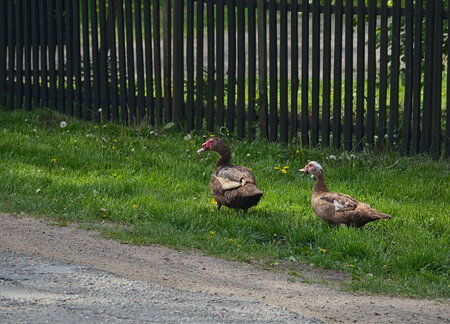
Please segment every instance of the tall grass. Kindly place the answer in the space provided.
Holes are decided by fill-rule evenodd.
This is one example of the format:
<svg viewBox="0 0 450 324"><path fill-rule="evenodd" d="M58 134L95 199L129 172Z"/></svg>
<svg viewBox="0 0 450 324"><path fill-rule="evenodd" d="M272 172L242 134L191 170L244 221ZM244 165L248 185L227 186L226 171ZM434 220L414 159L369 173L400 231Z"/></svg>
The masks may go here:
<svg viewBox="0 0 450 324"><path fill-rule="evenodd" d="M80 122L47 110L31 112L0 110L0 211L5 212L55 218L59 223L75 222L99 229L103 221L128 225L102 228L104 235L136 244L156 243L181 249L197 249L204 253L226 258L248 261L263 260L289 262L293 267L301 262L352 274L353 281L344 285L348 289L407 296L449 297L450 285L450 166L447 160L436 161L426 156L407 157L388 152L381 154L375 152L345 153L329 149L306 149L293 144L288 146L270 143L260 140L238 142L230 138L234 162L252 168L260 187L265 193L259 205L247 214L224 208L217 211L209 191L209 180L216 157L213 152L198 156L195 152L209 134L177 134L168 130L157 132L145 126L136 127ZM352 195L393 216L391 220L371 223L361 229L347 228L330 228L315 216L309 204L313 179L301 177L296 171L310 160L318 160L324 167L330 189ZM62 120L68 124L61 128Z"/></svg>

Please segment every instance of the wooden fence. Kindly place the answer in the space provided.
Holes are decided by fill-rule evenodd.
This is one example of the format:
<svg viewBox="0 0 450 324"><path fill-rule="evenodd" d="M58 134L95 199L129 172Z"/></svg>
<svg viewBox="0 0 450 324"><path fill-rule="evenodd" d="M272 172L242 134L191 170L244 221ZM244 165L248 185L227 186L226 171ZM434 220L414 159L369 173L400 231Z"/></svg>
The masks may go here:
<svg viewBox="0 0 450 324"><path fill-rule="evenodd" d="M289 1L285 0L133 0L0 0L0 103L10 108L47 107L85 119L120 121L126 123L147 122L157 127L171 122L187 131L205 128L212 132L222 127L240 137L260 137L275 141L288 142L295 139L305 146L332 145L350 150L380 144L409 153L431 152L436 156L450 156L449 69L446 58L450 47L447 18L450 0L395 0L392 7L383 0L336 0Z"/></svg>

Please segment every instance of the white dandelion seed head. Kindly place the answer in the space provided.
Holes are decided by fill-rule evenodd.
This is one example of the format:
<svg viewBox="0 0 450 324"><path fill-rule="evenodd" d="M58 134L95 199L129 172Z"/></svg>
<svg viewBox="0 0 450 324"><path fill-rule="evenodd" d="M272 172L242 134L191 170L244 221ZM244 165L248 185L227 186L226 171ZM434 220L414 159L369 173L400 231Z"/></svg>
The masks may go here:
<svg viewBox="0 0 450 324"><path fill-rule="evenodd" d="M329 155L328 158L330 160L336 160L336 156L332 154L333 155Z"/></svg>
<svg viewBox="0 0 450 324"><path fill-rule="evenodd" d="M67 122L63 121L60 122L60 127L63 128L65 128L67 126Z"/></svg>

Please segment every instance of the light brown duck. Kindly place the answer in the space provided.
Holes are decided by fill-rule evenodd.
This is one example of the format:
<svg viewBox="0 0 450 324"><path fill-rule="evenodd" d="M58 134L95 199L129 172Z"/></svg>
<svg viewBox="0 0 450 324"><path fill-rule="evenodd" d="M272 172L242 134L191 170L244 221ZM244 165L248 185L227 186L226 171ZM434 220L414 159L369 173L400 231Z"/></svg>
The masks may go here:
<svg viewBox="0 0 450 324"><path fill-rule="evenodd" d="M215 137L209 139L201 145L203 147L196 152L201 153L207 151L216 151L220 156L216 163L216 168L211 179L211 191L217 203L219 210L222 205L231 208L246 210L251 207L257 205L263 194L256 186L256 182L253 174L247 167L231 165L231 153L228 144L220 138Z"/></svg>
<svg viewBox="0 0 450 324"><path fill-rule="evenodd" d="M392 216L380 212L372 208L367 204L361 202L350 196L343 194L330 192L325 184L323 167L317 162L311 161L303 169L298 170L301 172L312 174L317 180L312 193L311 204L313 210L317 216L332 226L342 225L349 226L361 227L370 222L380 219L388 219Z"/></svg>

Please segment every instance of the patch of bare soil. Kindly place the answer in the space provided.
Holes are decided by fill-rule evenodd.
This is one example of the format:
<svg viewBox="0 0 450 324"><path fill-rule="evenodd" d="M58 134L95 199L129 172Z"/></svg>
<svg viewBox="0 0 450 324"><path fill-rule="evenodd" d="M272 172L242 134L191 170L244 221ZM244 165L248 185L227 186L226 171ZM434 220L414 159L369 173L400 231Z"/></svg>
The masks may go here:
<svg viewBox="0 0 450 324"><path fill-rule="evenodd" d="M392 297L359 295L344 292L315 282L326 281L349 280L346 276L332 271L321 271L313 267L295 268L299 276L288 275L285 271L267 271L256 265L228 261L201 255L196 252L177 251L159 246L133 246L102 238L95 232L81 229L74 224L64 227L50 225L48 220L5 215L0 215L0 249L52 258L57 260L76 263L115 273L131 279L141 280L188 291L198 291L225 296L238 296L272 305L281 306L307 317L314 317L328 323L350 323L354 322L373 323L450 323L450 300L434 301ZM286 270L290 266L286 264L276 269Z"/></svg>

